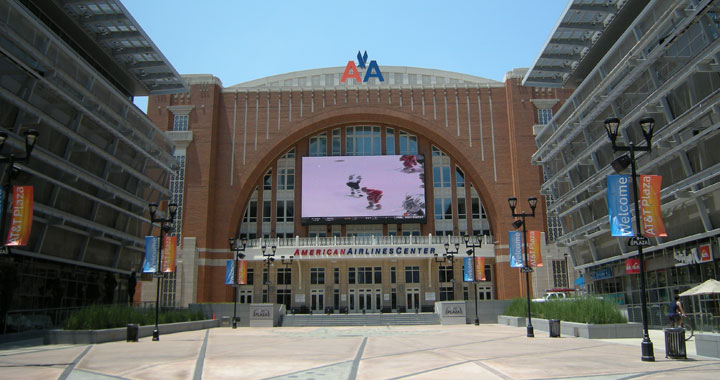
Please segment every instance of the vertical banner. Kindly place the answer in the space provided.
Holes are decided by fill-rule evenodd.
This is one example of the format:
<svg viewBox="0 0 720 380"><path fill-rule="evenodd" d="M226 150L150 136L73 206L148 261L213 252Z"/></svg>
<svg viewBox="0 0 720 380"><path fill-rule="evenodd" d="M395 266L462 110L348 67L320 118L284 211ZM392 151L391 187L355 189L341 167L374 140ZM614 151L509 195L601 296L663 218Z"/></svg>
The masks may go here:
<svg viewBox="0 0 720 380"><path fill-rule="evenodd" d="M663 237L667 236L661 214L661 207L660 194L662 177L657 175L640 175L640 213L642 217L643 232L644 236L655 237Z"/></svg>
<svg viewBox="0 0 720 380"><path fill-rule="evenodd" d="M475 257L475 278L479 281L486 281L485 271L485 267L484 263L485 259L484 257Z"/></svg>
<svg viewBox="0 0 720 380"><path fill-rule="evenodd" d="M630 258L626 260L625 264L626 268L626 274L639 274L640 272L640 265L639 258Z"/></svg>
<svg viewBox="0 0 720 380"><path fill-rule="evenodd" d="M233 285L234 279L234 264L233 260L226 260L226 265L225 284L228 285Z"/></svg>
<svg viewBox="0 0 720 380"><path fill-rule="evenodd" d="M159 237L153 236L145 236L145 253L143 269L143 273L153 273L157 271L157 258L159 247Z"/></svg>
<svg viewBox="0 0 720 380"><path fill-rule="evenodd" d="M523 267L522 242L522 235L520 231L509 231L509 249L510 263L510 267Z"/></svg>
<svg viewBox="0 0 720 380"><path fill-rule="evenodd" d="M711 246L708 244L704 245L700 245L698 249L699 253L699 260L701 263L708 262L712 261Z"/></svg>
<svg viewBox="0 0 720 380"><path fill-rule="evenodd" d="M543 265L541 255L541 231L527 231L528 237L528 260L531 267L542 267Z"/></svg>
<svg viewBox="0 0 720 380"><path fill-rule="evenodd" d="M463 273L464 276L463 281L468 282L473 282L475 281L473 268L474 268L473 264L472 257L467 257L463 258L463 260L464 264Z"/></svg>
<svg viewBox="0 0 720 380"><path fill-rule="evenodd" d="M164 241L163 247L162 268L162 272L175 272L176 268L177 236L165 236Z"/></svg>
<svg viewBox="0 0 720 380"><path fill-rule="evenodd" d="M11 221L9 227L6 242L6 246L23 246L27 245L32 227L33 207L33 186L13 186L12 205Z"/></svg>
<svg viewBox="0 0 720 380"><path fill-rule="evenodd" d="M238 263L238 284L245 285L247 284L247 260L239 260Z"/></svg>
<svg viewBox="0 0 720 380"><path fill-rule="evenodd" d="M611 230L611 236L634 236L630 206L630 190L631 184L629 175L607 175L607 193L608 213Z"/></svg>

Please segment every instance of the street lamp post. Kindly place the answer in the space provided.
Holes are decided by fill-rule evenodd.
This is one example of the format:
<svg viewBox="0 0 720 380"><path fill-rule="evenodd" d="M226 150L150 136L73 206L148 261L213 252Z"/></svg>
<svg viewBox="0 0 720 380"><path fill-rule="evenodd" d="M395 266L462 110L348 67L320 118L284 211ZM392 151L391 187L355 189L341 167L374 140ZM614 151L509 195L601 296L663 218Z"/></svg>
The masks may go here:
<svg viewBox="0 0 720 380"><path fill-rule="evenodd" d="M230 249L234 254L234 272L233 287L234 309L232 325L232 329L236 329L237 325L237 315L236 311L237 305L237 300L238 278L238 260L243 259L245 256L244 252L248 241L244 238L240 240L240 246L235 245L239 239L233 238L229 238Z"/></svg>
<svg viewBox="0 0 720 380"><path fill-rule="evenodd" d="M534 331L531 319L531 305L529 275L533 270L529 264L528 257L527 234L525 221L526 217L535 217L535 211L537 204L537 197L532 197L528 198L528 202L532 211L533 212L529 214L525 212L517 213L515 211L517 204L517 198L512 197L507 200L513 217L517 218L518 216L522 220L515 220L512 224L516 229L522 226L523 230L524 255L523 266L520 270L525 273L526 280L527 312L528 317L527 332L527 337L534 337Z"/></svg>
<svg viewBox="0 0 720 380"><path fill-rule="evenodd" d="M643 235L639 207L635 151L642 151L650 152L655 122L653 118L644 118L638 121L647 145L641 147L635 146L634 142L630 141L628 146L618 146L616 143L620 121L618 118L609 118L604 121L605 128L612 145L613 151L629 152L629 155L623 155L612 162L611 166L618 172L620 172L631 165L631 171L634 199L634 206L636 226L636 231L635 236L630 239L628 245L633 246L637 246L640 270L641 302L641 311L643 327L643 339L641 345L642 361L655 361L653 345L649 337L648 328L646 289L644 263L643 246L649 246L649 239Z"/></svg>
<svg viewBox="0 0 720 380"><path fill-rule="evenodd" d="M290 256L287 260L285 256L281 256L281 263L284 267L283 281L285 286L285 294L282 301L286 301L284 297L290 297L287 287L288 287L287 271L289 266L291 267L294 257L295 256ZM288 299L288 301L286 305L286 313L288 308L290 308L291 300L292 299ZM291 275L290 273L290 277L291 279Z"/></svg>
<svg viewBox="0 0 720 380"><path fill-rule="evenodd" d="M5 232L5 225L6 203L11 202L10 197L12 189L12 179L19 173L19 169L14 167L15 162L25 163L29 161L31 155L39 134L36 130L28 129L23 132L25 139L25 156L16 157L13 153L6 155L0 153L0 163L6 163L5 173L4 196L0 198L0 236ZM0 254L9 254L10 250L6 245L6 239L3 238L0 247ZM0 151L8 138L8 133L0 132Z"/></svg>
<svg viewBox="0 0 720 380"><path fill-rule="evenodd" d="M267 275L265 283L266 287L267 300L266 298L267 303L270 303L270 290L269 286L270 284L270 265L274 262L275 258L274 258L276 251L277 247L273 244L271 247L271 252L266 253L267 249L266 243L263 241L261 248L262 253L264 257L264 261L267 267Z"/></svg>
<svg viewBox="0 0 720 380"><path fill-rule="evenodd" d="M151 219L151 223L160 223L160 238L158 250L156 272L152 275L159 280L158 281L156 294L155 327L152 339L154 341L159 341L159 330L158 326L159 316L159 306L161 282L163 275L161 266L162 255L164 243L163 234L168 233L172 230L174 221L177 211L178 206L174 203L170 203L168 206L169 217L165 218L155 217L158 207L158 203L149 203L149 211Z"/></svg>
<svg viewBox="0 0 720 380"><path fill-rule="evenodd" d="M473 270L473 286L474 290L475 318L474 323L477 327L479 324L478 307L477 282L477 271L475 267L476 263L475 256L475 249L481 247L482 243L481 236L473 236L472 238L468 235L464 235L463 237L466 247L467 248L471 248L467 250L467 254L472 256ZM482 267L481 270L485 270Z"/></svg>
<svg viewBox="0 0 720 380"><path fill-rule="evenodd" d="M454 256L458 253L459 249L459 244L457 243L454 244L454 250L450 250L450 245L447 241L444 245L445 252L441 258L436 254L434 254L434 262L440 263L449 262L451 266L451 271L452 275L450 281L453 286L453 295L455 291L454 287L455 283L454 276Z"/></svg>

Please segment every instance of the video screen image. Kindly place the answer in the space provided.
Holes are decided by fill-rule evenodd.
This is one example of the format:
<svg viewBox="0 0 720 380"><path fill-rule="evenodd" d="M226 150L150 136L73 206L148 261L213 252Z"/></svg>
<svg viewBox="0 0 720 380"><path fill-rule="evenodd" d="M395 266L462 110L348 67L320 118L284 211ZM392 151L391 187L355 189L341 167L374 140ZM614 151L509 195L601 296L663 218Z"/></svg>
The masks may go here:
<svg viewBox="0 0 720 380"><path fill-rule="evenodd" d="M405 222L420 223L426 221L426 210L424 180L425 172L423 155L387 155L385 156L352 156L306 157L302 158L302 186L301 215L302 223L307 224L387 223L401 223Z"/></svg>

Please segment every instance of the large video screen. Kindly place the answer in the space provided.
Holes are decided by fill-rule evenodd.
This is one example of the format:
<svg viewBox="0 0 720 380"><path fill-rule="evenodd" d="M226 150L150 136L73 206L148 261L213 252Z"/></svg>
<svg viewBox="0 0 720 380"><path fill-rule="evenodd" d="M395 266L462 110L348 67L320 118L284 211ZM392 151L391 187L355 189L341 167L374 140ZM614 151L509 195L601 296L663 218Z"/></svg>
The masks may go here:
<svg viewBox="0 0 720 380"><path fill-rule="evenodd" d="M303 224L391 223L420 223L426 221L425 177L424 160L423 155L389 155L385 156L354 156L302 157L302 182L301 218Z"/></svg>

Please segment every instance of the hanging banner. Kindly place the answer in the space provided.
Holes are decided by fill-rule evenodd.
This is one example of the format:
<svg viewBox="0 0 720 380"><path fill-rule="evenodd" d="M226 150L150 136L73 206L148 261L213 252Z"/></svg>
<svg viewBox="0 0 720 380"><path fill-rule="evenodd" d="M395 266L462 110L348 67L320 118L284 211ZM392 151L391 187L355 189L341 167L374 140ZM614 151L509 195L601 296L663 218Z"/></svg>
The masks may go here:
<svg viewBox="0 0 720 380"><path fill-rule="evenodd" d="M6 242L6 246L23 246L27 245L32 227L33 207L33 186L13 186L12 205L11 221L8 231Z"/></svg>
<svg viewBox="0 0 720 380"><path fill-rule="evenodd" d="M639 258L628 258L630 259L626 259L625 265L626 269L626 274L639 274L640 272L640 265Z"/></svg>
<svg viewBox="0 0 720 380"><path fill-rule="evenodd" d="M630 206L630 190L631 184L629 175L607 175L607 193L608 213L611 230L611 236L634 236Z"/></svg>
<svg viewBox="0 0 720 380"><path fill-rule="evenodd" d="M523 267L522 242L522 236L521 232L517 231L509 231L509 249L510 263L510 267Z"/></svg>
<svg viewBox="0 0 720 380"><path fill-rule="evenodd" d="M476 278L480 281L486 281L485 270L484 257L475 257L475 278Z"/></svg>
<svg viewBox="0 0 720 380"><path fill-rule="evenodd" d="M467 257L463 258L463 260L464 265L463 266L463 281L468 282L474 282L475 280L473 268L474 268L472 257Z"/></svg>
<svg viewBox="0 0 720 380"><path fill-rule="evenodd" d="M238 284L245 285L247 284L247 260L239 260L238 263Z"/></svg>
<svg viewBox="0 0 720 380"><path fill-rule="evenodd" d="M653 237L663 237L667 236L661 214L661 203L660 199L661 183L662 177L657 175L640 175L640 213L642 217L643 232L644 236Z"/></svg>
<svg viewBox="0 0 720 380"><path fill-rule="evenodd" d="M707 245L702 245L698 247L699 254L699 258L698 256L700 262L708 262L712 261L711 247L708 243Z"/></svg>
<svg viewBox="0 0 720 380"><path fill-rule="evenodd" d="M162 263L163 272L175 272L176 266L177 239L176 236L164 236L163 252Z"/></svg>
<svg viewBox="0 0 720 380"><path fill-rule="evenodd" d="M153 236L145 236L145 253L143 269L143 273L153 273L157 271L157 262L159 247L159 237Z"/></svg>
<svg viewBox="0 0 720 380"><path fill-rule="evenodd" d="M233 260L226 260L226 265L225 284L228 285L233 285L234 279L234 265Z"/></svg>
<svg viewBox="0 0 720 380"><path fill-rule="evenodd" d="M543 266L541 254L541 231L527 231L528 237L528 260L531 267L541 267Z"/></svg>

